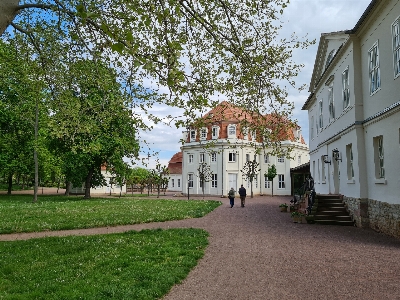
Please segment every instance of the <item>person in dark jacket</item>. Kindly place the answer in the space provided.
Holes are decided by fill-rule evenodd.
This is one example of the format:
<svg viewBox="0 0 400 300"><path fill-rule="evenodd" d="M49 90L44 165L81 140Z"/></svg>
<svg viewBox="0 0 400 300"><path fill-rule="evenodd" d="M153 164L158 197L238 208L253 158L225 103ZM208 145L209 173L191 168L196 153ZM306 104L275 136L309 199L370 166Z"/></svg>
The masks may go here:
<svg viewBox="0 0 400 300"><path fill-rule="evenodd" d="M242 184L238 191L240 196L241 202L241 207L245 207L246 190L243 186L244 185Z"/></svg>
<svg viewBox="0 0 400 300"><path fill-rule="evenodd" d="M235 191L233 187L232 187L228 193L229 201L230 199L230 203L231 209L234 205Z"/></svg>

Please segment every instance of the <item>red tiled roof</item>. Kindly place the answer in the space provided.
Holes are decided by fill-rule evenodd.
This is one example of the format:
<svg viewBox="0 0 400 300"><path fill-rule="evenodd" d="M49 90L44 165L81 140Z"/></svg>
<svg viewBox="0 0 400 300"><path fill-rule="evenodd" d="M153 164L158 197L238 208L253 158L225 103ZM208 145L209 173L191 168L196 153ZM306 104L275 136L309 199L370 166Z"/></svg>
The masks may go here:
<svg viewBox="0 0 400 300"><path fill-rule="evenodd" d="M170 160L168 164L168 167L170 174L182 174L182 163L183 153L181 152L177 152L179 153L174 154Z"/></svg>

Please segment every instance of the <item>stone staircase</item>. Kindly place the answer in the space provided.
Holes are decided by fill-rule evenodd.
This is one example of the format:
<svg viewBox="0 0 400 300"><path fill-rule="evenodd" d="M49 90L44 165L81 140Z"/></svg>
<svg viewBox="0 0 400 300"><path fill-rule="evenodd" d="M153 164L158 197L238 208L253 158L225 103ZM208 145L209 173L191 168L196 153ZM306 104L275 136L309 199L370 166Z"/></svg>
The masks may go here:
<svg viewBox="0 0 400 300"><path fill-rule="evenodd" d="M344 204L340 195L325 195L317 194L314 203L312 210L310 215L306 217L308 223L313 223L330 225L355 226L355 223L346 208Z"/></svg>

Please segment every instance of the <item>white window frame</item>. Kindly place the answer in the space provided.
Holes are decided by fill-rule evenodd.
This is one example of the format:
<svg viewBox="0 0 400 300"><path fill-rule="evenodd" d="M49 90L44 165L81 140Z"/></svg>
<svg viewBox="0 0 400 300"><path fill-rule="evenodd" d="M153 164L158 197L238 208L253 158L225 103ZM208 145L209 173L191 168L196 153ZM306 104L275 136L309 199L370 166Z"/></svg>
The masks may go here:
<svg viewBox="0 0 400 300"><path fill-rule="evenodd" d="M322 131L323 127L323 100L321 100L323 99L319 100L319 122L318 127L320 132Z"/></svg>
<svg viewBox="0 0 400 300"><path fill-rule="evenodd" d="M324 162L325 157L323 154L320 159L321 161L321 183L326 183L326 176L325 172L326 174L325 167L325 160Z"/></svg>
<svg viewBox="0 0 400 300"><path fill-rule="evenodd" d="M248 153L246 153L246 162L250 161L250 154Z"/></svg>
<svg viewBox="0 0 400 300"><path fill-rule="evenodd" d="M374 155L375 169L375 178L378 179L383 179L385 178L384 157L384 151L383 136L381 135L382 136L377 136L373 138Z"/></svg>
<svg viewBox="0 0 400 300"><path fill-rule="evenodd" d="M177 180L177 187L179 188L181 186L179 177Z"/></svg>
<svg viewBox="0 0 400 300"><path fill-rule="evenodd" d="M264 163L268 164L269 162L270 164L270 158L268 154L264 154Z"/></svg>
<svg viewBox="0 0 400 300"><path fill-rule="evenodd" d="M213 188L217 188L217 174L212 174L211 187Z"/></svg>
<svg viewBox="0 0 400 300"><path fill-rule="evenodd" d="M171 187L174 187L175 184L174 179L171 179Z"/></svg>
<svg viewBox="0 0 400 300"><path fill-rule="evenodd" d="M380 68L379 61L379 44L377 40L369 50L368 53L368 57L369 83L369 89L371 97L373 95L380 90L381 86Z"/></svg>
<svg viewBox="0 0 400 300"><path fill-rule="evenodd" d="M200 133L200 140L206 140L207 138L207 128L201 128Z"/></svg>
<svg viewBox="0 0 400 300"><path fill-rule="evenodd" d="M190 141L192 142L196 141L196 130L190 130Z"/></svg>
<svg viewBox="0 0 400 300"><path fill-rule="evenodd" d="M236 125L234 124L229 124L227 129L228 133L228 138L235 138L236 136Z"/></svg>
<svg viewBox="0 0 400 300"><path fill-rule="evenodd" d="M189 174L188 175L188 186L189 188L193 188L194 186L194 179L193 181L194 177L194 175L195 174L191 173Z"/></svg>
<svg viewBox="0 0 400 300"><path fill-rule="evenodd" d="M228 162L236 162L236 152L232 151L233 152L229 152L228 155Z"/></svg>
<svg viewBox="0 0 400 300"><path fill-rule="evenodd" d="M400 77L400 15L392 24L392 40L393 52L394 72L394 77L396 80L396 78Z"/></svg>
<svg viewBox="0 0 400 300"><path fill-rule="evenodd" d="M212 129L212 139L218 139L219 135L219 126L213 126Z"/></svg>
<svg viewBox="0 0 400 300"><path fill-rule="evenodd" d="M347 108L350 104L350 95L349 76L349 67L347 67L342 73L342 94L343 106L343 110Z"/></svg>
<svg viewBox="0 0 400 300"><path fill-rule="evenodd" d="M200 163L204 163L205 161L205 153L200 153L199 157L199 161Z"/></svg>
<svg viewBox="0 0 400 300"><path fill-rule="evenodd" d="M298 165L301 165L301 157L302 159L301 155L298 155L298 163L297 161Z"/></svg>
<svg viewBox="0 0 400 300"><path fill-rule="evenodd" d="M352 144L348 144L347 146L346 144L346 149L347 167L347 176L348 180L350 180L354 178L353 158Z"/></svg>
<svg viewBox="0 0 400 300"><path fill-rule="evenodd" d="M329 117L330 122L334 121L335 119L335 111L334 100L333 85L330 85L328 88L328 99L329 115L330 119Z"/></svg>
<svg viewBox="0 0 400 300"><path fill-rule="evenodd" d="M271 181L268 180L268 177L264 177L264 188L271 189Z"/></svg>
<svg viewBox="0 0 400 300"><path fill-rule="evenodd" d="M280 156L277 158L277 162L280 163L284 163L285 161L285 157L284 156Z"/></svg>
<svg viewBox="0 0 400 300"><path fill-rule="evenodd" d="M278 174L278 189L285 189L285 181L284 174Z"/></svg>
<svg viewBox="0 0 400 300"><path fill-rule="evenodd" d="M194 163L194 155L192 154L188 154L188 163L190 164Z"/></svg>
<svg viewBox="0 0 400 300"><path fill-rule="evenodd" d="M336 53L336 49L334 49L330 51L327 57L325 68L326 69L327 69Z"/></svg>

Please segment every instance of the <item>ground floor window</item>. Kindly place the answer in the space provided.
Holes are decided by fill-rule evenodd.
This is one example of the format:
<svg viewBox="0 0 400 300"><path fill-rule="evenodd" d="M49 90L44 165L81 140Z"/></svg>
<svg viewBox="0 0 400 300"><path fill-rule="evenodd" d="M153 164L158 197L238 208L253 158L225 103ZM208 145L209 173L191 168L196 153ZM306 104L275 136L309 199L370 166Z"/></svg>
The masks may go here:
<svg viewBox="0 0 400 300"><path fill-rule="evenodd" d="M177 187L180 187L181 186L180 181L180 179L177 179Z"/></svg>
<svg viewBox="0 0 400 300"><path fill-rule="evenodd" d="M213 188L217 188L217 174L212 174L212 179L211 183Z"/></svg>
<svg viewBox="0 0 400 300"><path fill-rule="evenodd" d="M268 189L272 188L271 187L271 181L268 180L268 177L264 177L264 187Z"/></svg>
<svg viewBox="0 0 400 300"><path fill-rule="evenodd" d="M188 186L189 188L193 188L193 174L188 174Z"/></svg>
<svg viewBox="0 0 400 300"><path fill-rule="evenodd" d="M174 187L174 179L171 179L171 186Z"/></svg>
<svg viewBox="0 0 400 300"><path fill-rule="evenodd" d="M284 174L278 174L278 188L280 189L284 189L285 187L285 183Z"/></svg>

